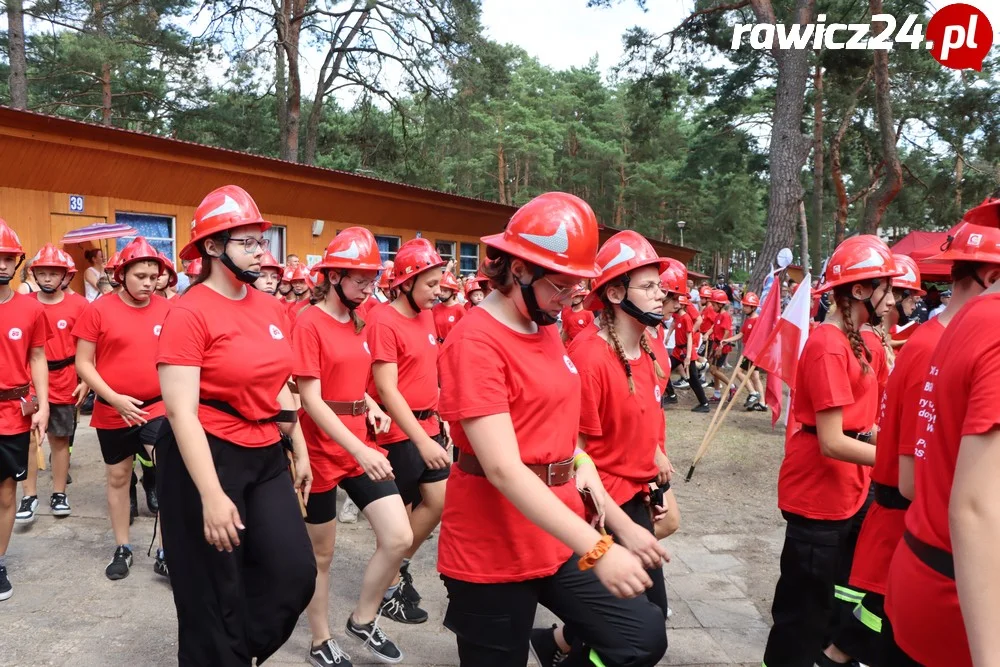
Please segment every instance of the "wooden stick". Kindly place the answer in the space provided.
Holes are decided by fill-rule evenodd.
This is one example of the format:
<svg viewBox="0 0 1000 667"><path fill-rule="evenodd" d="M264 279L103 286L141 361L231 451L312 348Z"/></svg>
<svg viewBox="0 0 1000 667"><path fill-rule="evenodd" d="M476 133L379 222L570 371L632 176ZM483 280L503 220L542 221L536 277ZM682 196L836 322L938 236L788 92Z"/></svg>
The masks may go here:
<svg viewBox="0 0 1000 667"><path fill-rule="evenodd" d="M37 470L42 471L46 470L46 461L42 445L37 436L36 432L32 430L31 439L31 443L36 449L36 462Z"/></svg>
<svg viewBox="0 0 1000 667"><path fill-rule="evenodd" d="M714 429L707 434L700 447L685 478L686 482L690 481L697 464L707 451L708 448L729 412L735 402L735 396L739 394L745 387L749 380L750 376L755 369L755 365L751 365L739 387L734 395L734 400L730 401L727 405Z"/></svg>
<svg viewBox="0 0 1000 667"><path fill-rule="evenodd" d="M741 353L725 386L725 390L709 424L702 441L702 445L709 436L717 422L720 415L725 404L729 400L735 400L737 394L733 394L733 399L728 399L729 394L728 389L732 384L735 377L744 358Z"/></svg>

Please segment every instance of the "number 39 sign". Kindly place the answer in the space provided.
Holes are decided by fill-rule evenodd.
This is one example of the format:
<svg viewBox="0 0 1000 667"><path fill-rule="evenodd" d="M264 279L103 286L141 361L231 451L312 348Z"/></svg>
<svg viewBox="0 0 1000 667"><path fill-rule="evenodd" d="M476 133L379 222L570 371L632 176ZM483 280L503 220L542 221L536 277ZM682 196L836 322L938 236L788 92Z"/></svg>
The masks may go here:
<svg viewBox="0 0 1000 667"><path fill-rule="evenodd" d="M69 211L72 213L82 213L84 210L84 197L79 195L69 195Z"/></svg>

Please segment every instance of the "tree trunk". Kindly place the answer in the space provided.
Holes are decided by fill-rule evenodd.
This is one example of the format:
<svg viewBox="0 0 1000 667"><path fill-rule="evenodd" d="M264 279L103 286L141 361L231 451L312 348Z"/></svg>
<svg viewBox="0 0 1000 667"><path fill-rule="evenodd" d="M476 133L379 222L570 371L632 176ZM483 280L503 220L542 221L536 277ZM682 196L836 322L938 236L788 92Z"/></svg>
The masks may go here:
<svg viewBox="0 0 1000 667"><path fill-rule="evenodd" d="M770 180L767 228L763 245L749 282L751 289L759 290L779 251L794 244L799 204L803 195L800 174L809 154L812 139L801 132L806 83L809 76L808 49L771 51L777 63L776 97L769 156L769 170ZM815 0L797 0L794 24L807 24L814 21ZM767 0L752 0L752 5L760 22L775 22L773 9Z"/></svg>
<svg viewBox="0 0 1000 667"><path fill-rule="evenodd" d="M501 141L497 148L497 168L498 190L499 203L504 204L509 204L506 189L506 173L507 169L503 144Z"/></svg>
<svg viewBox="0 0 1000 667"><path fill-rule="evenodd" d="M873 54L874 60L875 102L885 173L882 181L865 210L864 220L861 228L863 233L875 234L888 207L902 189L902 167L896 146L897 140L897 132L894 121L891 100L887 50L875 50ZM869 4L872 15L882 13L883 0L870 0ZM884 29L885 23L873 21L872 30L878 32Z"/></svg>
<svg viewBox="0 0 1000 667"><path fill-rule="evenodd" d="M801 257L802 265L806 273L811 273L811 267L809 252L809 240L808 221L807 219L804 200L800 200L800 208L799 213L800 217L801 237L801 249L802 247Z"/></svg>
<svg viewBox="0 0 1000 667"><path fill-rule="evenodd" d="M814 71L814 112L813 135L813 171L812 232L811 261L806 262L807 252L803 246L803 260L806 266L821 267L823 256L822 240L823 236L823 208L825 160L824 151L824 114L823 110L824 96L824 86L823 71L817 57L817 61ZM804 235L808 232L804 228Z"/></svg>
<svg viewBox="0 0 1000 667"><path fill-rule="evenodd" d="M8 56L10 67L9 86L11 98L11 106L16 109L27 109L28 98L27 81L27 70L23 8L23 0L6 0L8 28Z"/></svg>
<svg viewBox="0 0 1000 667"><path fill-rule="evenodd" d="M962 183L964 176L964 158L962 148L964 141L964 137L960 137L956 143L955 180L955 203L956 211L963 212L962 199L963 201L963 188Z"/></svg>
<svg viewBox="0 0 1000 667"><path fill-rule="evenodd" d="M871 69L861 84L855 91L845 112L837 131L832 139L830 152L831 158L831 177L834 184L837 200L837 207L835 215L834 236L834 248L844 240L846 232L846 223L848 215L849 201L843 179L843 175L841 167L840 146L850 123L853 118L858 98L871 77Z"/></svg>
<svg viewBox="0 0 1000 667"><path fill-rule="evenodd" d="M293 162L298 162L298 153L301 110L301 81L299 63L299 45L301 30L301 16L304 10L304 0L282 0L282 16L278 19L283 22L283 29L279 35L284 48L287 61L288 86L287 105L286 139L281 148L281 158Z"/></svg>
<svg viewBox="0 0 1000 667"><path fill-rule="evenodd" d="M101 84L101 103L102 125L111 126L112 108L111 65L105 56L102 61L100 80ZM95 31L99 41L103 41L106 37L105 19L102 2L96 1L93 5L93 10L95 22ZM106 45L102 45L102 51L107 52Z"/></svg>
<svg viewBox="0 0 1000 667"><path fill-rule="evenodd" d="M280 36L283 31L277 28L276 20L276 34L279 35L275 43L275 82L276 112L279 128L279 154L287 143L287 118L288 108L286 72L286 63L284 49Z"/></svg>

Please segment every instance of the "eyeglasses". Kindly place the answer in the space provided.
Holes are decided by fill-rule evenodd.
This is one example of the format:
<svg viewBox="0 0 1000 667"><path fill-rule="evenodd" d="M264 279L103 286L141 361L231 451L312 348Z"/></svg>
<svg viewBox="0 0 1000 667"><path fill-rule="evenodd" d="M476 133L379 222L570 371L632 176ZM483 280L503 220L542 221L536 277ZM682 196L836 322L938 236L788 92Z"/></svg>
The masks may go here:
<svg viewBox="0 0 1000 667"><path fill-rule="evenodd" d="M630 286L626 289L631 289L644 291L647 298L652 299L657 299L662 300L667 294L660 282L649 282L644 284L635 286Z"/></svg>
<svg viewBox="0 0 1000 667"><path fill-rule="evenodd" d="M359 290L363 291L372 287L375 283L377 279L359 279L348 276L350 280L354 283Z"/></svg>
<svg viewBox="0 0 1000 667"><path fill-rule="evenodd" d="M228 242L242 243L244 250L247 254L254 254L259 247L264 252L269 252L270 240L266 238L245 237L241 238L231 237Z"/></svg>
<svg viewBox="0 0 1000 667"><path fill-rule="evenodd" d="M554 283L547 277L544 277L540 279L546 282L556 291L551 300L561 303L566 303L578 296L584 291L584 287L582 283L578 283L570 287L560 287Z"/></svg>

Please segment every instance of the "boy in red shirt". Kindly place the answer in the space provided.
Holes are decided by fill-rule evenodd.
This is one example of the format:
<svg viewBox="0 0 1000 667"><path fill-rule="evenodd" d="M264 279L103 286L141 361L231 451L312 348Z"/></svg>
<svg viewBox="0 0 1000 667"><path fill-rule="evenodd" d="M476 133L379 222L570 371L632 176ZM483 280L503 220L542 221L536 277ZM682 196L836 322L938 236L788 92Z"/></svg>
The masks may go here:
<svg viewBox="0 0 1000 667"><path fill-rule="evenodd" d="M450 273L446 272L441 279L441 293L440 302L433 307L432 311L438 342L443 343L450 332L466 312L465 308L458 301L458 295L460 287L455 277Z"/></svg>
<svg viewBox="0 0 1000 667"><path fill-rule="evenodd" d="M562 325L561 337L567 345L581 333L594 328L594 314L583 306L584 299L589 295L589 291L584 290L581 294L574 299L571 305L563 309L560 318Z"/></svg>
<svg viewBox="0 0 1000 667"><path fill-rule="evenodd" d="M479 304L485 297L485 280L477 275L475 278L466 280L465 290L466 302L465 307L467 310Z"/></svg>
<svg viewBox="0 0 1000 667"><path fill-rule="evenodd" d="M30 294L43 306L50 337L45 343L45 347L49 376L49 402L48 441L51 449L52 493L50 500L50 513L58 517L70 516L71 512L66 493L70 454L70 440L76 428L76 408L88 391L86 385L78 381L75 366L75 340L72 335L73 326L89 304L82 296L63 292L60 288L68 272L67 255L51 244L47 244L39 252L32 264L32 271L40 291ZM34 510L37 505L37 465L29 465L28 476L24 483L24 494L15 520L19 523L28 523L34 519Z"/></svg>
<svg viewBox="0 0 1000 667"><path fill-rule="evenodd" d="M16 482L25 480L29 463L28 457L31 432L35 432L38 442L44 441L49 417L48 372L44 349L48 333L43 307L36 300L17 293L9 285L25 257L23 248L15 232L0 218L0 335L0 368L4 369L0 382L0 602L12 597L13 589L8 577L5 558L15 519ZM30 396L32 385L37 402Z"/></svg>
<svg viewBox="0 0 1000 667"><path fill-rule="evenodd" d="M760 304L758 296L752 292L746 292L741 301L744 317L740 331L736 334L721 341L725 346L741 340L745 349L758 318L757 308ZM745 404L746 411L765 411L768 407L760 401L764 393L764 388L758 371L755 368L749 380L750 392ZM749 359L744 358L734 377L734 382L737 386L743 382L744 374L749 371L751 364ZM731 387L730 391L735 393L735 387Z"/></svg>
<svg viewBox="0 0 1000 667"><path fill-rule="evenodd" d="M721 391L728 379L723 372L727 356L732 347L725 345L722 341L732 334L732 318L728 310L729 301L726 292L720 289L714 289L711 294L708 309L715 311L712 327L709 333L708 356L710 364L709 372L715 380L714 396L710 400L718 403L721 399Z"/></svg>
<svg viewBox="0 0 1000 667"><path fill-rule="evenodd" d="M289 318L294 322L295 318L300 311L309 304L311 294L309 286L309 280L308 269L302 265L285 270L284 280L288 281L291 285L291 290L286 298L286 300Z"/></svg>
<svg viewBox="0 0 1000 667"><path fill-rule="evenodd" d="M679 368L680 375L688 384L698 401L698 405L693 408L691 412L710 413L710 407L704 391L697 365L697 350L700 344L701 336L698 330L702 322L702 317L694 306L688 302L683 309L674 315L674 322L675 344L671 357L671 369Z"/></svg>

